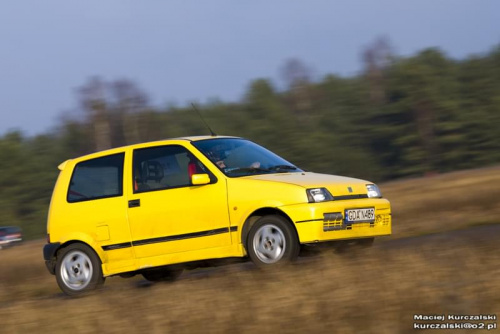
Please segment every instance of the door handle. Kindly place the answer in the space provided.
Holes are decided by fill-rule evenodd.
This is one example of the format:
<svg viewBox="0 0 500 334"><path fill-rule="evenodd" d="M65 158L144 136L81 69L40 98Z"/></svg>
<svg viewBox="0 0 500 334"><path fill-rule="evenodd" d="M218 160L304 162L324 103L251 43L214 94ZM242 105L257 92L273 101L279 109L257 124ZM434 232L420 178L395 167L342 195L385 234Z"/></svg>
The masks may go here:
<svg viewBox="0 0 500 334"><path fill-rule="evenodd" d="M140 199L136 199L134 200L129 200L128 205L129 208L139 207L140 205Z"/></svg>

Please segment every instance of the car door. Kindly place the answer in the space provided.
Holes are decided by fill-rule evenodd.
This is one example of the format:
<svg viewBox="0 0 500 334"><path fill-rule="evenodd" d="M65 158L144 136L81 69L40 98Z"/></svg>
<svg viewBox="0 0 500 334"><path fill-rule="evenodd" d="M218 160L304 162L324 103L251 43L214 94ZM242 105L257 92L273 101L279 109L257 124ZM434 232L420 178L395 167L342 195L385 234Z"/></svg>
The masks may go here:
<svg viewBox="0 0 500 334"><path fill-rule="evenodd" d="M80 161L75 166L68 181L68 188L60 186L54 190L64 192L63 196L55 196L51 205L51 211L59 214L50 216L53 224L58 227L54 237L73 238L88 242L90 240L102 249L104 253L103 261L107 271L112 271L134 266L134 256L132 251L130 231L127 220L126 203L123 188L124 180L129 179L130 175L124 168L127 162L124 151L113 154L106 155Z"/></svg>
<svg viewBox="0 0 500 334"><path fill-rule="evenodd" d="M213 174L185 147L181 145L163 145L132 150L133 156L132 169L133 179L129 188L128 214L134 252L137 258L145 258L169 254L227 246L231 244L227 204L226 187L224 180L217 180ZM208 173L211 179L209 184L197 186L191 185L191 177L193 173Z"/></svg>

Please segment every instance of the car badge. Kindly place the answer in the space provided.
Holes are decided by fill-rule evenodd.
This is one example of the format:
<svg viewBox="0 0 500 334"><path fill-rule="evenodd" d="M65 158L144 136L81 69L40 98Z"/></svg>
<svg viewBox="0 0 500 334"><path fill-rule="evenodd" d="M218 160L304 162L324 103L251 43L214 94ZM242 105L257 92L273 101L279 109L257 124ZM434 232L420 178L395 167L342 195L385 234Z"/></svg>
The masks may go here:
<svg viewBox="0 0 500 334"><path fill-rule="evenodd" d="M350 193L354 192L353 191L351 187L347 187L347 188L349 192Z"/></svg>

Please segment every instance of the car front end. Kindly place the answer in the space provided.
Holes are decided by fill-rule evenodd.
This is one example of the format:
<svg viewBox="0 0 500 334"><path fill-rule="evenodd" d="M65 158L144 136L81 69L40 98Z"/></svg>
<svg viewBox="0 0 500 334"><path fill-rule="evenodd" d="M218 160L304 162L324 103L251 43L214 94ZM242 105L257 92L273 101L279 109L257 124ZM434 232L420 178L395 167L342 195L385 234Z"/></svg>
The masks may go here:
<svg viewBox="0 0 500 334"><path fill-rule="evenodd" d="M280 157L256 144L240 138L209 138L194 142L193 145L213 163L227 178L231 221L241 223L263 208L274 208L283 213L294 225L301 244L338 240L369 238L391 234L391 209L389 201L383 198L379 188L371 182L354 178L316 173L306 172Z"/></svg>
<svg viewBox="0 0 500 334"><path fill-rule="evenodd" d="M292 184L302 187L304 195L299 203L280 206L278 209L285 213L293 222L297 231L300 243L313 243L327 241L366 238L389 235L391 234L391 211L390 202L383 198L379 188L371 182L352 178L307 172L297 173L258 176L257 179Z"/></svg>

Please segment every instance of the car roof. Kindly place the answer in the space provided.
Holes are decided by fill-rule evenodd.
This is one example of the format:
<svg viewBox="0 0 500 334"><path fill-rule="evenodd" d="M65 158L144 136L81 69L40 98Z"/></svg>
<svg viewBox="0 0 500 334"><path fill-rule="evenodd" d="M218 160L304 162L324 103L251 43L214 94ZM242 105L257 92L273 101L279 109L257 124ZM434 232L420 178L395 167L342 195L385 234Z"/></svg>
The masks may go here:
<svg viewBox="0 0 500 334"><path fill-rule="evenodd" d="M240 137L228 136L222 136L216 135L218 136L193 136L181 137L169 139L167 140L180 140L197 141L210 139L229 138L241 139Z"/></svg>
<svg viewBox="0 0 500 334"><path fill-rule="evenodd" d="M193 142L212 139L232 138L233 139L241 139L243 138L232 136L224 136L220 135L214 136L204 135L206 136L190 136L171 138L164 139L155 141L145 142L138 143L119 147L113 148L106 150L94 152L86 155L76 157L73 159L69 159L61 163L57 168L62 171L65 167L68 162L75 159L83 159L117 153L121 153L124 149L132 147L139 147L152 145L156 144L160 145L164 145L178 141L184 141Z"/></svg>

